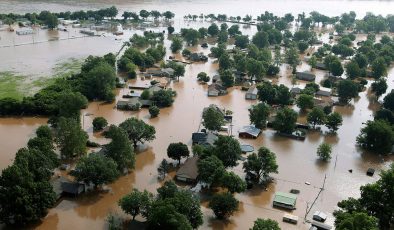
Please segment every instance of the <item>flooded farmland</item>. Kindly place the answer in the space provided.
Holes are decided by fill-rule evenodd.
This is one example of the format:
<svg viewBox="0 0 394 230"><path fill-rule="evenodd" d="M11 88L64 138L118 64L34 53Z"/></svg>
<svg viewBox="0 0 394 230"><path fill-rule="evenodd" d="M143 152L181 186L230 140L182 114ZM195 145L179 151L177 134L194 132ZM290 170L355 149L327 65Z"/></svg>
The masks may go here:
<svg viewBox="0 0 394 230"><path fill-rule="evenodd" d="M277 136L274 130L267 129L256 139L240 139L241 144L250 144L256 149L264 145L276 153L279 171L274 177L274 182L267 188L257 187L235 196L240 202L239 211L226 222L216 220L212 211L207 208L207 202L202 201L202 210L204 214L204 224L199 229L249 229L256 218L270 218L278 221L282 229L308 229L308 225L301 221L295 226L281 222L284 210L271 208L275 192L296 189L300 190L297 202L297 209L291 212L303 219L306 208L312 204L325 180L324 189L316 201L308 217L317 209L329 213L328 223L333 224L332 212L335 210L337 202L348 197L359 197L359 186L376 181L378 176L368 177L364 174L368 168L385 169L393 160L393 156L383 156L369 153L361 150L355 146L356 137L364 123L372 118L379 105L367 90L360 93L358 97L347 106L336 106L333 110L343 115L343 124L335 135L326 133L326 130L309 132L304 142ZM137 150L136 166L133 172L108 185L112 190L108 193L89 194L73 199L64 199L56 207L52 208L42 222L34 229L106 229L105 219L110 212L124 215L118 206L118 200L134 188L155 192L162 182L158 180L157 168L163 158L167 158L166 150L169 143L176 142L185 142L191 147L191 133L197 131L200 125L203 108L211 104L233 111L233 133L236 134L241 127L250 123L248 108L258 101L245 101L245 92L238 87L233 87L226 96L212 98L207 96L207 85L198 83L196 76L200 72L205 72L211 77L217 73L218 65L211 59L206 63L197 63L186 66L186 72L179 82L172 82L169 87L177 92L173 106L161 110L159 117L151 119L147 109L136 112L127 112L114 109L116 102L109 104L98 102L91 102L86 110L82 111L83 129L87 131L92 141L105 144L107 140L93 132L92 120L96 117L105 117L109 124L118 124L131 117L136 117L155 127L156 131L156 139ZM132 28L121 37L105 36L69 39L70 34L65 32L41 31L33 36L20 37L0 30L0 46L8 46L0 49L0 72L9 71L28 75L32 79L41 76L50 76L55 65L63 60L74 58L82 59L89 55L102 55L108 52L117 52L125 41L136 31ZM313 10L320 11L328 15L340 15L337 9L354 10L361 17L367 10L377 14L387 14L394 6L394 2L386 1L261 1L254 0L242 1L221 1L196 3L188 1L129 1L118 0L110 2L122 10L157 9L162 11L170 9L178 15L173 24L176 29L189 26L198 28L210 24L202 22L185 22L179 18L188 13L224 13L238 15L251 14L256 15L266 10L278 14L308 12ZM38 126L46 123L47 118L0 118L0 170L10 165L18 148L24 147ZM56 11L88 9L95 9L108 6L107 1L42 1L6 0L0 2L0 12L30 12L45 9ZM331 144L333 148L332 160L328 163L323 163L316 158L316 149L323 141ZM284 65L276 81L292 88L291 70ZM394 88L394 69L389 69L388 74L389 91ZM15 46L13 45L55 38L66 38L62 40ZM243 34L253 35L256 31L255 27L242 28ZM232 170L243 177L242 161ZM325 71L314 70L318 83L323 78ZM129 90L125 88L116 91L118 101ZM192 50L209 54L209 48L205 49L195 46ZM139 79L129 80L129 84L150 83ZM165 39L167 50L166 60L171 54L169 47L171 42ZM309 70L309 65L304 62L297 68L301 70ZM72 31L70 36L78 36L77 31ZM304 86L305 82L298 81L297 85ZM152 30L165 30L164 26ZM305 117L300 117L300 122L305 121ZM191 12L183 12L188 8Z"/></svg>

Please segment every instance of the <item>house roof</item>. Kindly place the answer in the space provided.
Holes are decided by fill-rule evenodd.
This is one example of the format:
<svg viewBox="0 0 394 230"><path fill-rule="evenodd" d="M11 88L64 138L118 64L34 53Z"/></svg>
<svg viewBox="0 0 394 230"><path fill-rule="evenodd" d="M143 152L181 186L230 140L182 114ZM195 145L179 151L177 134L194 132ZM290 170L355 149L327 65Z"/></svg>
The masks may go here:
<svg viewBox="0 0 394 230"><path fill-rule="evenodd" d="M290 88L290 93L295 94L300 94L302 90L301 88L295 87L291 89Z"/></svg>
<svg viewBox="0 0 394 230"><path fill-rule="evenodd" d="M331 92L329 91L319 90L314 94L317 96L331 96Z"/></svg>
<svg viewBox="0 0 394 230"><path fill-rule="evenodd" d="M303 80L315 80L316 77L315 74L312 73L308 71L304 71L306 72L296 72L296 77Z"/></svg>
<svg viewBox="0 0 394 230"><path fill-rule="evenodd" d="M197 132L192 134L192 139L193 143L195 143L205 145L213 145L216 140L218 139L217 135L211 133Z"/></svg>
<svg viewBox="0 0 394 230"><path fill-rule="evenodd" d="M261 133L261 129L256 128L255 126L249 125L250 126L245 126L240 129L239 132L240 133L246 133L252 136L256 137Z"/></svg>
<svg viewBox="0 0 394 230"><path fill-rule="evenodd" d="M250 145L244 144L245 145L241 145L241 151L245 153L249 152L253 152L254 151L254 147Z"/></svg>
<svg viewBox="0 0 394 230"><path fill-rule="evenodd" d="M297 195L289 193L281 192L277 192L275 193L274 202L285 204L288 205L295 206L296 201L297 199Z"/></svg>
<svg viewBox="0 0 394 230"><path fill-rule="evenodd" d="M195 157L188 158L185 162L180 168L177 172L176 175L177 177L180 176L188 178L192 180L196 180L198 176L198 171L197 164L198 158L197 156L193 156Z"/></svg>

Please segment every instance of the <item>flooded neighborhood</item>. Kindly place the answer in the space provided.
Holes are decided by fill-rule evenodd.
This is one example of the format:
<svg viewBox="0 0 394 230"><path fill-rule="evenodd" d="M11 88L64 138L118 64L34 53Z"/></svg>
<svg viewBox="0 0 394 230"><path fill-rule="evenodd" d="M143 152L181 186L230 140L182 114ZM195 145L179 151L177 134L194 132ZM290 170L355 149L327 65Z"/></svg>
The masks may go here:
<svg viewBox="0 0 394 230"><path fill-rule="evenodd" d="M394 225L394 167L393 162L394 124L394 1L306 1L302 0L192 1L175 0L163 1L88 0L48 1L6 0L0 2L0 191L0 229L298 229L392 229Z"/></svg>

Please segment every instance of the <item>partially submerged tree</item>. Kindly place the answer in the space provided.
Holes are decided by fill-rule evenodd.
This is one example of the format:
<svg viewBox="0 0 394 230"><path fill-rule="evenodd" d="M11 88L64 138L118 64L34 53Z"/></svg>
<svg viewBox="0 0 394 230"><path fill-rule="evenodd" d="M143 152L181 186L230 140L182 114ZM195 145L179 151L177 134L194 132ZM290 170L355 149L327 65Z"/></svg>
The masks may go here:
<svg viewBox="0 0 394 230"><path fill-rule="evenodd" d="M93 130L95 131L99 131L101 130L108 125L108 124L107 120L103 117L97 117L93 119Z"/></svg>
<svg viewBox="0 0 394 230"><path fill-rule="evenodd" d="M279 110L277 114L273 123L273 128L279 132L287 133L288 134L292 133L295 129L296 128L297 114L295 111L289 108L284 108L280 110Z"/></svg>
<svg viewBox="0 0 394 230"><path fill-rule="evenodd" d="M391 152L394 141L394 133L391 126L387 121L381 120L376 120L374 121L368 121L365 127L362 128L360 133L357 138L357 142L361 147L366 149L377 153L384 154Z"/></svg>
<svg viewBox="0 0 394 230"><path fill-rule="evenodd" d="M277 221L269 219L264 219L258 218L254 223L253 227L249 230L281 230Z"/></svg>
<svg viewBox="0 0 394 230"><path fill-rule="evenodd" d="M331 154L332 150L331 145L330 145L326 143L321 143L323 144L320 144L317 150L317 154L320 159L324 161L329 161L327 160L331 159Z"/></svg>
<svg viewBox="0 0 394 230"><path fill-rule="evenodd" d="M253 174L256 178L257 183L259 183L267 179L270 173L278 173L278 165L276 161L276 158L275 153L271 152L268 148L262 147L258 150L258 154L254 153L250 155L248 155L247 160L244 162L243 167L245 173Z"/></svg>
<svg viewBox="0 0 394 230"><path fill-rule="evenodd" d="M156 132L154 127L145 123L145 122L134 117L126 120L119 125L120 129L121 128L127 133L129 140L133 142L135 148L137 146L138 142L144 143L146 141L150 141L154 139L155 137Z"/></svg>
<svg viewBox="0 0 394 230"><path fill-rule="evenodd" d="M75 169L72 174L76 179L78 181L82 181L87 184L92 184L96 187L105 184L114 180L118 177L117 164L111 159L101 155L94 153L92 153L87 156L82 157L78 162Z"/></svg>
<svg viewBox="0 0 394 230"><path fill-rule="evenodd" d="M222 113L215 108L213 107L208 107L203 113L202 117L203 119L203 123L204 127L211 131L218 131L220 130L222 125L224 125L224 117Z"/></svg>
<svg viewBox="0 0 394 230"><path fill-rule="evenodd" d="M332 132L336 132L342 124L343 120L341 115L337 112L334 112L326 116L325 126Z"/></svg>
<svg viewBox="0 0 394 230"><path fill-rule="evenodd" d="M187 158L190 154L189 150L186 144L182 143L183 142L180 142L176 143L172 143L168 146L167 151L167 156L171 158L178 161L178 165L180 164L181 158Z"/></svg>
<svg viewBox="0 0 394 230"><path fill-rule="evenodd" d="M326 115L322 109L317 107L314 107L310 113L309 111L307 118L307 122L313 126L313 128L316 128L316 125L321 125L325 124L326 120Z"/></svg>
<svg viewBox="0 0 394 230"><path fill-rule="evenodd" d="M226 219L230 217L234 212L238 210L238 207L239 201L235 199L233 195L230 193L221 193L223 194L218 194L214 195L209 203L209 208L211 208L218 219Z"/></svg>
<svg viewBox="0 0 394 230"><path fill-rule="evenodd" d="M254 124L257 128L261 129L266 127L267 120L269 116L270 112L270 109L268 105L264 103L258 103L260 104L253 105L249 110L249 117L251 124Z"/></svg>
<svg viewBox="0 0 394 230"><path fill-rule="evenodd" d="M79 124L75 119L71 118L65 118L61 117L58 122L56 132L56 140L55 138L57 144L60 149L61 155L64 158L69 159L78 156L84 155L86 152L86 145L88 138L88 136L85 131L82 130Z"/></svg>
<svg viewBox="0 0 394 230"><path fill-rule="evenodd" d="M132 189L134 190L130 193L121 198L118 203L122 210L126 213L132 216L133 220L134 220L136 216L141 214L142 216L147 217L148 213L148 211L153 201L153 194L152 194L145 190L141 192L136 189Z"/></svg>

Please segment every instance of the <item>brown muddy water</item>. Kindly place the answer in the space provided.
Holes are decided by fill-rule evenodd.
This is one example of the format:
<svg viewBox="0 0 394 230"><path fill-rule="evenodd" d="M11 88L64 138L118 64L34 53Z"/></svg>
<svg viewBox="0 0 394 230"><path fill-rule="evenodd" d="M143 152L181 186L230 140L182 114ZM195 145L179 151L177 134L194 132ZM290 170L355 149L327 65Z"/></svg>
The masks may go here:
<svg viewBox="0 0 394 230"><path fill-rule="evenodd" d="M322 131L309 132L305 141L298 141L276 136L274 130L265 130L261 136L255 140L240 139L241 143L251 144L257 149L262 146L266 146L276 153L280 173L274 176L275 182L266 189L256 188L235 196L241 201L239 211L226 222L214 220L213 212L207 208L207 202L202 202L204 217L204 225L199 229L248 229L253 225L253 221L258 218L271 218L278 221L282 229L307 229L309 225L302 223L307 205L313 202L321 187L326 176L325 188L314 205L308 217L316 210L332 213L338 201L351 196L355 197L359 196L359 186L375 181L379 176L368 177L364 174L368 168L385 169L394 158L379 156L361 151L355 145L355 140L363 123L372 118L373 111L379 107L374 97L366 91L348 106L334 108L343 115L344 123L336 135L329 135ZM160 110L160 116L151 120L147 109L136 112L125 112L114 109L115 104L90 103L88 108L81 113L93 115L83 117L83 127L89 134L91 140L101 143L108 141L93 133L92 120L99 115L105 117L110 124L118 124L130 117L137 117L156 127L156 140L141 147L136 158L136 167L134 172L120 178L115 182L109 185L111 192L104 194L90 194L74 199L64 199L54 208L50 210L48 215L35 229L106 229L105 219L110 212L124 215L117 205L117 201L134 188L154 192L162 184L157 179L157 167L166 154L168 143L181 141L191 146L191 133L197 131L200 123L202 109L212 103L234 111L233 132L235 136L240 127L249 124L248 109L254 102L244 100L245 93L238 88L231 89L227 97L207 98L207 85L198 84L195 76L202 71L207 72L211 77L216 73L217 65L210 60L207 64L199 63L186 66L186 74L180 81L171 83L170 87L177 91L174 106ZM112 36L76 39L0 49L0 70L11 68L26 73L32 72L36 75L49 74L52 68L59 60L74 57L85 57L90 54L100 55L111 51L115 53L135 30L131 30L117 40ZM0 123L0 170L11 163L17 149L25 146L28 139L34 135L34 130L47 120L43 118L1 118ZM298 216L301 220L297 226L281 222L284 211L272 208L272 202L275 191L287 192L291 189L297 189L301 191L298 197L296 210L291 213ZM11 11L15 8L3 3L14 3L16 11L25 11L43 6L43 1L8 1L0 2L0 9ZM346 10L357 9L357 4L386 10L392 2L361 1L334 1L349 6ZM328 163L321 163L316 156L317 146L324 141L333 145L332 160ZM158 1L139 2L114 1L121 7L152 7ZM47 1L45 6L61 10L74 9L73 1L65 1L64 6L57 1ZM291 87L290 70L282 65L280 76L276 81ZM185 8L193 10L197 3L180 1L184 9L166 8L164 4L158 7L184 12ZM41 31L39 35L43 39L55 36L68 36L67 33ZM318 11L324 5L332 6L327 1L292 1L297 2L307 2L314 6L319 2ZM100 2L81 1L88 8L102 7ZM394 70L390 69L388 78L389 90L393 89ZM243 177L242 162L232 170ZM324 71L314 70L318 83L324 76ZM8 35L8 39L0 40L0 45L5 41L9 42L13 39L30 39ZM117 90L117 99L128 92L127 88ZM255 33L255 27L243 28L244 33L251 34ZM175 27L187 26L188 22L176 20ZM278 9L282 3L291 1L269 2ZM132 84L149 83L139 79L128 82ZM194 50L208 53L209 49L194 47ZM304 62L298 69L309 70L309 66ZM235 11L236 7L223 4L224 9L231 9ZM189 25L199 27L207 24L196 22ZM333 219L330 213L328 222L332 223ZM240 4L241 13L246 4ZM301 86L305 85L305 81L296 83ZM175 1L168 1L169 5L178 3ZM170 43L167 39L164 44L169 47ZM0 32L2 39L6 35ZM348 169L353 169L353 173L349 173ZM294 11L301 8L297 5ZM250 4L257 4L254 0ZM325 40L327 35L322 35Z"/></svg>

